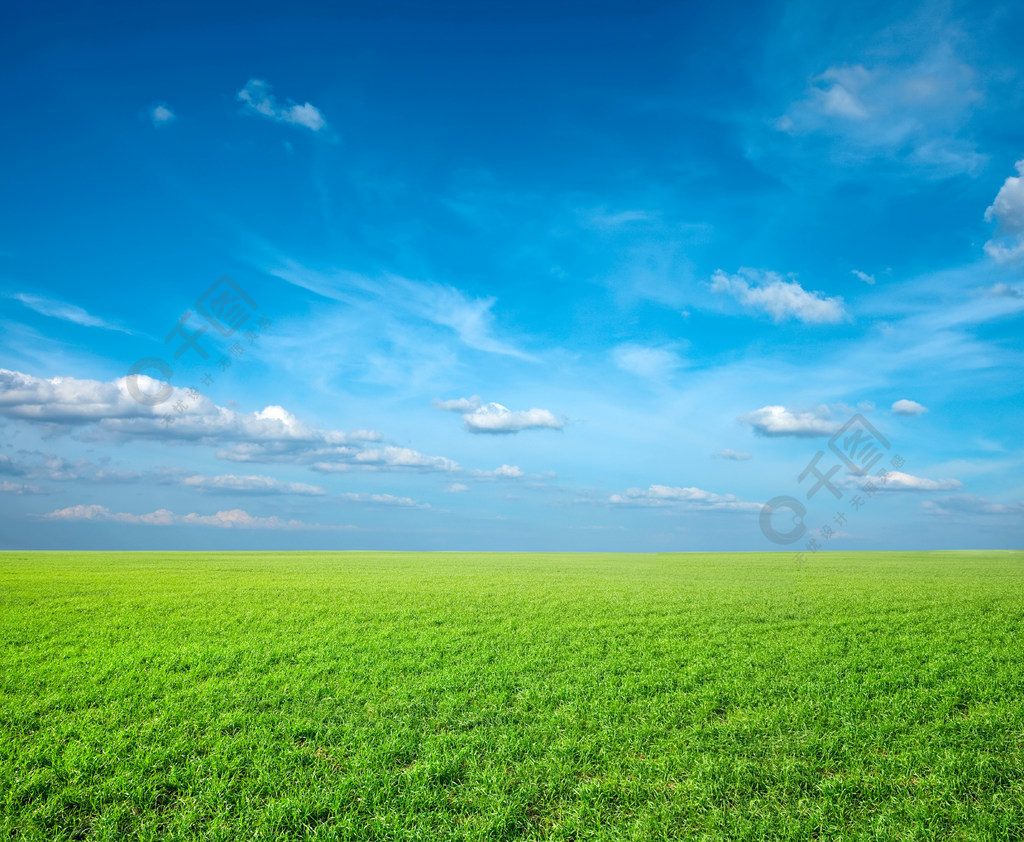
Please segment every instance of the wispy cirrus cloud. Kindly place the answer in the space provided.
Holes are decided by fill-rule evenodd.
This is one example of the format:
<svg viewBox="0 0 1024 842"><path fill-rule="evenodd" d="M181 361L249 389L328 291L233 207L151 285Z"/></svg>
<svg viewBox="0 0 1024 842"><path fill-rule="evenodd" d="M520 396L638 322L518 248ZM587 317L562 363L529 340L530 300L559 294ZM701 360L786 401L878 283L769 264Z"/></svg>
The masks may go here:
<svg viewBox="0 0 1024 842"><path fill-rule="evenodd" d="M79 306L66 302L26 293L17 293L8 295L36 313L86 327L93 327L132 335L132 331L94 316Z"/></svg>
<svg viewBox="0 0 1024 842"><path fill-rule="evenodd" d="M806 291L796 280L786 280L782 275L770 271L764 272L742 267L737 274L730 275L721 270L716 271L712 277L710 288L712 292L729 295L750 311L766 313L777 323L792 319L809 324L834 324L847 321L849 317L841 297L826 297L823 293Z"/></svg>
<svg viewBox="0 0 1024 842"><path fill-rule="evenodd" d="M615 346L611 351L611 358L616 367L623 371L648 380L663 382L669 379L681 368L685 366L685 360L681 355L682 343L675 342L663 345L645 345L637 343L625 343Z"/></svg>
<svg viewBox="0 0 1024 842"><path fill-rule="evenodd" d="M370 305L377 311L398 315L405 319L411 317L451 331L466 347L483 352L535 362L537 358L496 335L494 309L497 300L495 296L475 297L453 286L429 281L417 281L386 272L374 277L342 270L323 272L310 269L291 259L278 256L275 264L263 269L270 274L288 283L329 299L351 306Z"/></svg>
<svg viewBox="0 0 1024 842"><path fill-rule="evenodd" d="M833 65L812 79L803 99L794 102L776 122L775 128L795 139L804 137L829 139L831 157L846 164L859 164L875 158L888 158L933 178L976 173L986 160L963 129L983 97L976 71L957 56L949 41L940 41L913 62Z"/></svg>

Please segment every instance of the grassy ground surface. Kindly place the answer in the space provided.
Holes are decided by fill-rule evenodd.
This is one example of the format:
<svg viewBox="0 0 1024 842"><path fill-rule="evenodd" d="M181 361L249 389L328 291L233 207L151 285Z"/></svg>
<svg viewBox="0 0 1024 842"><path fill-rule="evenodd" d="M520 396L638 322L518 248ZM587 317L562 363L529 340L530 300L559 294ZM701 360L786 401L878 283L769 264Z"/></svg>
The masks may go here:
<svg viewBox="0 0 1024 842"><path fill-rule="evenodd" d="M1024 552L816 554L799 570L789 554L616 555L311 553L166 554L0 553L0 839L746 839L1011 840L1024 836Z"/></svg>

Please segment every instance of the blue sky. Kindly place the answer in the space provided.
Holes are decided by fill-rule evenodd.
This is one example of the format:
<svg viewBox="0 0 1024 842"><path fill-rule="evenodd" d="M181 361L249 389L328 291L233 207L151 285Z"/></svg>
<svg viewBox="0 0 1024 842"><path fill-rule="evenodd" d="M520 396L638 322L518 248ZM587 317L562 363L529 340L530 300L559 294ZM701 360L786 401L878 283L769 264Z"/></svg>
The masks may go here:
<svg viewBox="0 0 1024 842"><path fill-rule="evenodd" d="M1024 12L1017 4L648 3L232 4L137 4L91 8L17 1L0 38L0 75L5 93L0 249L0 547L36 549L773 550L805 555L825 550L1020 547L1024 534L1024 64L1018 47ZM843 451L857 429L874 437L871 451ZM812 466L829 480L815 492Z"/></svg>

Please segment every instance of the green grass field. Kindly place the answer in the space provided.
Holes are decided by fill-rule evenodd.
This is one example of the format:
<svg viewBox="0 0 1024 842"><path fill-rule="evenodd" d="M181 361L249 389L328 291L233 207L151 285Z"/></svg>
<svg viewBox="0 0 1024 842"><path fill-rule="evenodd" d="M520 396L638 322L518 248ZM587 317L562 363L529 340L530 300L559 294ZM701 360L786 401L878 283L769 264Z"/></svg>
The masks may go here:
<svg viewBox="0 0 1024 842"><path fill-rule="evenodd" d="M1024 838L1024 552L816 553L798 570L789 554L618 555L311 553L0 553L0 837L14 839L750 839L1007 840Z"/></svg>

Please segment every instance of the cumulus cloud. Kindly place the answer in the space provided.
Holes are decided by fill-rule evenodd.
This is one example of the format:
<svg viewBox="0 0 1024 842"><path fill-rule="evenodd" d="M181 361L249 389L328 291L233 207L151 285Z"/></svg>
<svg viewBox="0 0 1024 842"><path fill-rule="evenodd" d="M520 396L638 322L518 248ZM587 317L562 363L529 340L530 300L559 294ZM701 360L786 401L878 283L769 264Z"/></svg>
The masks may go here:
<svg viewBox="0 0 1024 842"><path fill-rule="evenodd" d="M1012 263L1024 257L1024 158L1015 164L1018 175L1007 178L998 193L992 205L986 209L985 220L997 223L997 235L983 246L987 254L999 263Z"/></svg>
<svg viewBox="0 0 1024 842"><path fill-rule="evenodd" d="M251 78L237 94L237 99L245 104L247 108L263 116L276 121L305 127L314 132L320 131L326 126L326 122L318 109L308 102L300 105L290 100L285 104L280 104L271 92L271 87L266 81Z"/></svg>
<svg viewBox="0 0 1024 842"><path fill-rule="evenodd" d="M737 420L751 426L757 434L774 437L788 436L801 437L813 437L830 435L838 430L841 425L831 419L831 414L827 407L819 407L811 410L793 411L779 405L770 405L740 416Z"/></svg>
<svg viewBox="0 0 1024 842"><path fill-rule="evenodd" d="M484 405L478 395L470 398L461 398L445 400L434 400L433 405L435 409L461 413L466 430L473 433L505 434L519 432L523 430L541 428L562 429L565 422L547 410L535 408L519 411L514 411L500 404L492 402Z"/></svg>
<svg viewBox="0 0 1024 842"><path fill-rule="evenodd" d="M455 461L439 456L429 456L409 448L375 444L382 436L374 431L358 430L349 433L313 428L282 407L275 404L247 414L217 405L204 396L191 397L186 389L173 389L164 403L153 407L131 398L129 387L146 394L154 394L167 385L141 374L133 385L127 377L110 382L60 377L44 379L0 368L0 417L73 427L92 427L92 435L123 439L144 438L218 446L217 458L239 463L280 463L308 465L323 473L352 470L411 470L450 472L462 469ZM169 408L180 402L186 411L178 415Z"/></svg>
<svg viewBox="0 0 1024 842"><path fill-rule="evenodd" d="M25 293L18 293L10 296L32 310L43 315L87 327L93 327L129 334L133 332L92 315L80 307L69 303Z"/></svg>
<svg viewBox="0 0 1024 842"><path fill-rule="evenodd" d="M153 125L158 128L169 125L176 120L176 116L170 108L164 104L157 104L149 109L149 115Z"/></svg>
<svg viewBox="0 0 1024 842"><path fill-rule="evenodd" d="M275 516L269 517L254 516L240 509L219 511L212 515L201 515L197 513L178 515L166 509L160 509L144 514L135 514L114 512L101 504L76 505L38 516L42 519L53 521L73 521L110 522L133 525L161 526L184 525L205 526L228 529L250 529L293 530L353 528L325 526L305 523L297 520L284 520Z"/></svg>
<svg viewBox="0 0 1024 842"><path fill-rule="evenodd" d="M611 354L613 363L620 369L641 378L661 381L669 379L685 362L678 352L679 344L673 344L658 346L649 346L631 343L624 343L613 348Z"/></svg>
<svg viewBox="0 0 1024 842"><path fill-rule="evenodd" d="M548 410L535 408L527 410L513 411L500 404L492 402L462 416L467 430L472 433L501 434L517 433L524 430L545 428L562 429L565 423Z"/></svg>
<svg viewBox="0 0 1024 842"><path fill-rule="evenodd" d="M676 507L704 511L759 511L762 504L745 502L732 495L721 495L693 487L674 487L662 485L651 485L648 489L631 488L621 494L614 494L609 497L609 502L618 505L649 507Z"/></svg>
<svg viewBox="0 0 1024 842"><path fill-rule="evenodd" d="M738 274L730 275L721 270L716 271L712 277L710 287L713 292L730 295L746 308L768 314L777 323L791 319L810 324L835 324L849 319L842 297L825 297L823 293L806 291L796 280L786 280L777 273L741 268Z"/></svg>
<svg viewBox="0 0 1024 842"><path fill-rule="evenodd" d="M731 449L723 449L714 454L715 457L735 461L745 461L751 459L751 454L743 452L739 452Z"/></svg>
<svg viewBox="0 0 1024 842"><path fill-rule="evenodd" d="M915 401L907 399L900 399L893 403L891 409L894 414L908 416L919 415L928 412L927 408L921 404Z"/></svg>
<svg viewBox="0 0 1024 842"><path fill-rule="evenodd" d="M928 492L951 491L962 488L962 483L955 479L940 479L936 480L919 477L898 471L889 471L884 478L868 476L861 477L851 476L846 478L843 484L855 487L862 487L870 483L877 491L902 492Z"/></svg>

